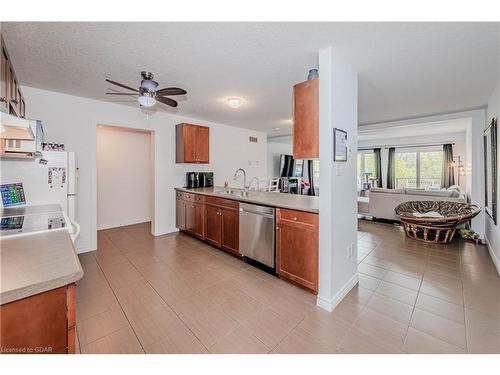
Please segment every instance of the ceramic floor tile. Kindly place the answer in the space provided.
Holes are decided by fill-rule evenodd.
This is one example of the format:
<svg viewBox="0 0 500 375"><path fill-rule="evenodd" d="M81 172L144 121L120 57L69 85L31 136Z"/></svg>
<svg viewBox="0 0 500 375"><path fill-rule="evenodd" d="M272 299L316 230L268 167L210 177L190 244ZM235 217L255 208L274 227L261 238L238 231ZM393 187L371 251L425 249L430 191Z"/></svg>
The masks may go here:
<svg viewBox="0 0 500 375"><path fill-rule="evenodd" d="M371 264L361 263L358 267L358 271L362 273L379 279L383 279L387 271L386 269L375 266L369 265Z"/></svg>
<svg viewBox="0 0 500 375"><path fill-rule="evenodd" d="M251 318L260 311L264 308L264 305L245 294L241 292L240 294L229 298L221 305L222 310L230 317L234 320L241 324Z"/></svg>
<svg viewBox="0 0 500 375"><path fill-rule="evenodd" d="M81 347L82 354L134 354L145 353L141 346L130 327L125 327L104 337L84 346Z"/></svg>
<svg viewBox="0 0 500 375"><path fill-rule="evenodd" d="M379 343L377 339L364 333L353 327L340 346L337 352L344 354L387 354L394 353L389 349L383 346Z"/></svg>
<svg viewBox="0 0 500 375"><path fill-rule="evenodd" d="M92 317L84 321L77 323L80 344L82 348L86 345L96 340L106 336L122 328L129 326L129 324L121 308L115 308L117 309L110 310Z"/></svg>
<svg viewBox="0 0 500 375"><path fill-rule="evenodd" d="M297 323L294 319L290 320L285 317L281 316L269 308L265 308L244 323L245 328L254 336L264 343L268 348L273 348L290 333Z"/></svg>
<svg viewBox="0 0 500 375"><path fill-rule="evenodd" d="M207 348L211 347L221 339L232 331L237 328L237 323L223 312L220 308L214 307L204 312L193 322L189 323L189 327L195 335L202 343Z"/></svg>
<svg viewBox="0 0 500 375"><path fill-rule="evenodd" d="M403 303L395 299L391 298L375 293L370 300L367 305L367 307L400 322L404 324L409 324L413 309L413 306Z"/></svg>
<svg viewBox="0 0 500 375"><path fill-rule="evenodd" d="M306 331L297 327L289 335L283 339L273 351L273 353L282 354L323 354L334 353L336 352L335 348L317 338Z"/></svg>
<svg viewBox="0 0 500 375"><path fill-rule="evenodd" d="M464 354L465 350L457 346L450 344L435 337L410 327L406 339L403 349L404 352L410 354Z"/></svg>
<svg viewBox="0 0 500 375"><path fill-rule="evenodd" d="M411 321L410 326L420 331L428 334L448 343L459 347L465 349L466 347L465 327L464 325L431 313L415 308Z"/></svg>
<svg viewBox="0 0 500 375"><path fill-rule="evenodd" d="M244 327L239 327L223 338L210 348L210 352L216 354L263 354L267 353L271 350L254 336L247 331Z"/></svg>
<svg viewBox="0 0 500 375"><path fill-rule="evenodd" d="M385 281L410 289L417 291L420 289L421 282L421 278L417 278L400 273L389 270L386 274L383 279Z"/></svg>
<svg viewBox="0 0 500 375"><path fill-rule="evenodd" d="M451 303L441 299L422 293L420 293L417 300L416 307L418 308L457 322L458 323L464 324L464 310L463 305L459 305Z"/></svg>
<svg viewBox="0 0 500 375"><path fill-rule="evenodd" d="M145 347L146 353L157 354L198 354L207 353L207 350L194 334L184 325L171 327L168 331L159 341Z"/></svg>
<svg viewBox="0 0 500 375"><path fill-rule="evenodd" d="M406 288L402 287L398 285L383 281L381 283L375 292L377 294L383 295L390 298L394 299L411 306L415 304L417 297L417 292L413 290Z"/></svg>

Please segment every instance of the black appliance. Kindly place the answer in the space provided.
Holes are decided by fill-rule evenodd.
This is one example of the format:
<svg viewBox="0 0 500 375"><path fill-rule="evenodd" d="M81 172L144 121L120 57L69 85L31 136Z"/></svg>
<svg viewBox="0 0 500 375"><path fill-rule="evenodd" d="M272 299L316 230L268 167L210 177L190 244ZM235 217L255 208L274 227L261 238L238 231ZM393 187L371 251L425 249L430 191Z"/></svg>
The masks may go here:
<svg viewBox="0 0 500 375"><path fill-rule="evenodd" d="M186 187L190 188L209 187L213 187L214 177L214 172L186 172Z"/></svg>
<svg viewBox="0 0 500 375"><path fill-rule="evenodd" d="M202 187L213 187L214 183L214 173L212 172L200 172L199 175L199 186Z"/></svg>
<svg viewBox="0 0 500 375"><path fill-rule="evenodd" d="M304 160L298 159L294 159L292 155L280 154L280 177L303 177L303 172Z"/></svg>
<svg viewBox="0 0 500 375"><path fill-rule="evenodd" d="M186 175L186 187L189 188L196 188L200 187L200 183L199 174L198 172L187 172Z"/></svg>

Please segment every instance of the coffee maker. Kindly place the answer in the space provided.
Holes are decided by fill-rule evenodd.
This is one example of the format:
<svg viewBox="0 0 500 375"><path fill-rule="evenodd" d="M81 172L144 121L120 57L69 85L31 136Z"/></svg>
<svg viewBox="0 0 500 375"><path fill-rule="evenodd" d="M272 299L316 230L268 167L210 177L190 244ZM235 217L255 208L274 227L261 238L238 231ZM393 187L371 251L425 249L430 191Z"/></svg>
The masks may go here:
<svg viewBox="0 0 500 375"><path fill-rule="evenodd" d="M213 181L214 177L213 176L213 172L187 172L186 175L186 187L188 188L211 187L213 187Z"/></svg>
<svg viewBox="0 0 500 375"><path fill-rule="evenodd" d="M196 188L200 187L199 174L198 172L187 172L186 175L186 187L189 188Z"/></svg>

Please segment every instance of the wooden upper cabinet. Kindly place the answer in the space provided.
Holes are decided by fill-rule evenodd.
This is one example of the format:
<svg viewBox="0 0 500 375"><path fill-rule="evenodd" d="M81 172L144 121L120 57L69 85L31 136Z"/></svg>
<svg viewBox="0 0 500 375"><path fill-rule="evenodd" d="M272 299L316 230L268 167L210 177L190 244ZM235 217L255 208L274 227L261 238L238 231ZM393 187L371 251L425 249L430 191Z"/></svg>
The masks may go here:
<svg viewBox="0 0 500 375"><path fill-rule="evenodd" d="M316 214L284 209L277 209L277 231L276 235L277 261L277 271L280 276L293 281L316 293L318 289L319 227L318 215Z"/></svg>
<svg viewBox="0 0 500 375"><path fill-rule="evenodd" d="M207 127L192 124L183 123L176 125L176 163L209 163L209 128Z"/></svg>
<svg viewBox="0 0 500 375"><path fill-rule="evenodd" d="M198 163L209 163L209 128L207 127L197 126L196 131L197 131L195 145L196 143L196 155Z"/></svg>
<svg viewBox="0 0 500 375"><path fill-rule="evenodd" d="M319 158L319 78L306 81L295 85L293 89L293 155L294 159L310 159Z"/></svg>
<svg viewBox="0 0 500 375"><path fill-rule="evenodd" d="M1 53L1 69L0 74L1 72L0 81L0 111L7 113L8 111L8 83L9 75L8 77L9 64L6 52L2 44Z"/></svg>
<svg viewBox="0 0 500 375"><path fill-rule="evenodd" d="M1 38L1 62L0 97L0 110L7 113L20 117L25 117L25 101L8 54L3 38Z"/></svg>

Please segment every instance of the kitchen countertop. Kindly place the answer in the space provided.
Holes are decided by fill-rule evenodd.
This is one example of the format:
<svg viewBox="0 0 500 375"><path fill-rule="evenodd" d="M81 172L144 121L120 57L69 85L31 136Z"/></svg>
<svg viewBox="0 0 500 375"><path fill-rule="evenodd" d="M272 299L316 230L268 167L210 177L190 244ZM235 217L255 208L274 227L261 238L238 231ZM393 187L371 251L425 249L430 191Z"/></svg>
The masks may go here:
<svg viewBox="0 0 500 375"><path fill-rule="evenodd" d="M236 194L232 195L231 194L217 193L226 189L222 187L192 188L186 188L176 188L176 190L186 192L234 200L246 203L258 204L272 207L289 209L314 213L319 213L319 197L315 196L298 195L272 192L260 192L250 191L249 196L245 197L238 195L238 194L241 189L235 189L231 188L231 190L235 190Z"/></svg>
<svg viewBox="0 0 500 375"><path fill-rule="evenodd" d="M53 230L47 232L30 234L18 236L8 236L0 238L0 305L4 304L70 284L80 280L83 276L83 271L69 234L66 230Z"/></svg>

